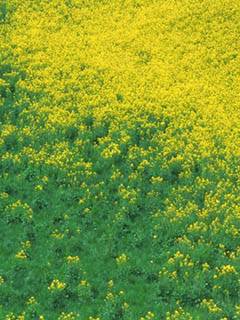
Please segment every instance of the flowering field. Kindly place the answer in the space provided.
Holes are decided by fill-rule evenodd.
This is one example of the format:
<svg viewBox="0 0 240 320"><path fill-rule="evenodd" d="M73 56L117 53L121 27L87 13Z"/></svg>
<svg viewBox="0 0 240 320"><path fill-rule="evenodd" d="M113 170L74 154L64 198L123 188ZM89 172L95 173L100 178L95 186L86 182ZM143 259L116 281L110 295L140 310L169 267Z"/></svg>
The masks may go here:
<svg viewBox="0 0 240 320"><path fill-rule="evenodd" d="M238 0L0 0L0 320L240 320L240 4Z"/></svg>

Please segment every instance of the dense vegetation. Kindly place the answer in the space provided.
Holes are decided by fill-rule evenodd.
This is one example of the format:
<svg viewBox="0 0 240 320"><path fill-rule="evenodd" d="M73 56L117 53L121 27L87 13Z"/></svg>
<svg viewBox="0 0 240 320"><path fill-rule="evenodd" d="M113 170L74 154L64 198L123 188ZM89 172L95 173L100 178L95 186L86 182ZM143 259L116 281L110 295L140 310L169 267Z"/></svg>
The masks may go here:
<svg viewBox="0 0 240 320"><path fill-rule="evenodd" d="M0 6L0 319L13 320L158 320L223 320L240 319L240 68L240 5L238 0L40 0L2 0Z"/></svg>

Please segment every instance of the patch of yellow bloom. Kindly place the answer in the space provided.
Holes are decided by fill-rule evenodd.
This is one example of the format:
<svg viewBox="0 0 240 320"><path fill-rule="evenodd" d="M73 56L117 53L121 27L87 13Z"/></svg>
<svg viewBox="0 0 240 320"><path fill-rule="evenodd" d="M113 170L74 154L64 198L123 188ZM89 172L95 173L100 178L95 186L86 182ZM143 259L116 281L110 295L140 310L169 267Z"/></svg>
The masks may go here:
<svg viewBox="0 0 240 320"><path fill-rule="evenodd" d="M236 305L235 306L235 312L237 316L240 316L240 304Z"/></svg>
<svg viewBox="0 0 240 320"><path fill-rule="evenodd" d="M4 192L0 192L0 199L7 199L9 197L8 193Z"/></svg>
<svg viewBox="0 0 240 320"><path fill-rule="evenodd" d="M25 312L23 312L23 313L17 316L16 316L12 313L11 313L7 315L6 314L5 320L23 320L27 319L25 317Z"/></svg>
<svg viewBox="0 0 240 320"><path fill-rule="evenodd" d="M214 303L213 299L203 299L201 303L202 306L207 307L208 311L211 313L218 313L222 312L222 309L219 307L218 307L216 303Z"/></svg>
<svg viewBox="0 0 240 320"><path fill-rule="evenodd" d="M202 266L203 271L209 271L210 266L209 265L207 262L205 263L203 263Z"/></svg>
<svg viewBox="0 0 240 320"><path fill-rule="evenodd" d="M111 158L115 156L120 155L121 152L118 144L115 143L111 143L108 147L103 150L101 154L103 158Z"/></svg>
<svg viewBox="0 0 240 320"><path fill-rule="evenodd" d="M108 283L108 287L111 288L112 288L114 284L113 280L109 280Z"/></svg>
<svg viewBox="0 0 240 320"><path fill-rule="evenodd" d="M149 320L154 319L155 316L153 312L149 311L148 311L146 315L139 318L141 319L138 320Z"/></svg>
<svg viewBox="0 0 240 320"><path fill-rule="evenodd" d="M56 230L53 231L51 235L51 237L58 239L63 239L64 235L64 234L60 232L60 231L56 229Z"/></svg>
<svg viewBox="0 0 240 320"><path fill-rule="evenodd" d="M32 297L29 298L26 303L29 305L32 305L37 303L36 299L32 296Z"/></svg>
<svg viewBox="0 0 240 320"><path fill-rule="evenodd" d="M26 203L21 202L21 200L18 200L11 204L12 205L7 206L7 210L8 209L12 211L16 210L17 209L23 209L26 214L26 216L28 219L32 219L33 211L31 207Z"/></svg>
<svg viewBox="0 0 240 320"><path fill-rule="evenodd" d="M129 304L126 302L124 302L122 307L124 308L122 309L128 309L129 308Z"/></svg>
<svg viewBox="0 0 240 320"><path fill-rule="evenodd" d="M223 276L231 274L237 274L237 272L234 266L230 265L224 265L219 268L217 268L218 274L216 274L214 275L214 279L216 279Z"/></svg>
<svg viewBox="0 0 240 320"><path fill-rule="evenodd" d="M126 263L128 259L127 255L123 253L124 254L122 254L116 258L116 259L117 264L121 265L119 264L125 264Z"/></svg>
<svg viewBox="0 0 240 320"><path fill-rule="evenodd" d="M77 316L78 317L80 315L72 312L68 313L62 312L60 316L59 315L58 320L75 320Z"/></svg>
<svg viewBox="0 0 240 320"><path fill-rule="evenodd" d="M43 176L42 181L46 184L48 181L49 180L47 176Z"/></svg>
<svg viewBox="0 0 240 320"><path fill-rule="evenodd" d="M86 280L81 280L80 282L80 286L85 287L89 287L90 285L88 281Z"/></svg>
<svg viewBox="0 0 240 320"><path fill-rule="evenodd" d="M16 318L14 314L13 313L9 313L11 314L6 315L5 320L16 320Z"/></svg>
<svg viewBox="0 0 240 320"><path fill-rule="evenodd" d="M168 312L167 312L166 316L166 320L176 320L180 319L189 320L193 320L192 316L189 313L185 312L183 308L181 307L180 307L172 313Z"/></svg>
<svg viewBox="0 0 240 320"><path fill-rule="evenodd" d="M51 283L49 287L48 286L48 290L53 290L51 291L58 290L63 290L66 286L66 284L65 283L58 280L59 279L54 279Z"/></svg>
<svg viewBox="0 0 240 320"><path fill-rule="evenodd" d="M108 292L110 293L107 293L106 298L106 300L113 300L114 296L112 292Z"/></svg>
<svg viewBox="0 0 240 320"><path fill-rule="evenodd" d="M27 259L27 256L25 251L23 250L21 250L14 256L18 259L23 259L21 260Z"/></svg>
<svg viewBox="0 0 240 320"><path fill-rule="evenodd" d="M79 256L69 256L66 258L68 263L70 264L79 262L80 260Z"/></svg>
<svg viewBox="0 0 240 320"><path fill-rule="evenodd" d="M193 267L194 265L193 261L191 260L189 255L184 256L184 254L179 251L177 251L174 255L174 256L169 258L168 260L168 264L175 264L177 261L182 268L184 266L189 267Z"/></svg>
<svg viewBox="0 0 240 320"><path fill-rule="evenodd" d="M42 191L43 190L43 186L39 184L35 186L35 190L38 191Z"/></svg>
<svg viewBox="0 0 240 320"><path fill-rule="evenodd" d="M21 242L23 249L27 249L31 247L31 242L29 240Z"/></svg>

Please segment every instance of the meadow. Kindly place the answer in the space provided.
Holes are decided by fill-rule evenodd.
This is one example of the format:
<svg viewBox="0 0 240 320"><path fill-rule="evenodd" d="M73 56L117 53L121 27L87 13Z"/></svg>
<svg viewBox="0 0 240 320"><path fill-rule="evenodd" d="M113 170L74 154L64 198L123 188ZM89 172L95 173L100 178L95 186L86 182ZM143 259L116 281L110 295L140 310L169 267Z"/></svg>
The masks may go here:
<svg viewBox="0 0 240 320"><path fill-rule="evenodd" d="M0 0L0 320L240 320L240 45L240 4L237 0L42 0Z"/></svg>

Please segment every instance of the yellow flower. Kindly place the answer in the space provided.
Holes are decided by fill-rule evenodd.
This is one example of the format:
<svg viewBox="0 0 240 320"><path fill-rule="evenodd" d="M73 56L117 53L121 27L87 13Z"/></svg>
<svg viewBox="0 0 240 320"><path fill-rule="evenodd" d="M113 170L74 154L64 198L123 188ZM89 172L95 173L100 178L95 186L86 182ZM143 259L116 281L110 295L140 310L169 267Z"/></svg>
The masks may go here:
<svg viewBox="0 0 240 320"><path fill-rule="evenodd" d="M210 267L208 263L203 263L205 264L202 264L203 271L208 271Z"/></svg>
<svg viewBox="0 0 240 320"><path fill-rule="evenodd" d="M237 273L235 267L230 265L223 265L220 269L220 275L222 275L230 273L235 273L235 274Z"/></svg>
<svg viewBox="0 0 240 320"><path fill-rule="evenodd" d="M109 280L108 285L109 288L112 288L114 284L113 280Z"/></svg>
<svg viewBox="0 0 240 320"><path fill-rule="evenodd" d="M22 260L27 258L27 256L24 250L21 250L14 256L18 259L22 259Z"/></svg>
<svg viewBox="0 0 240 320"><path fill-rule="evenodd" d="M108 294L107 292L106 299L108 300L112 300L114 297L113 293L109 292Z"/></svg>
<svg viewBox="0 0 240 320"><path fill-rule="evenodd" d="M117 264L125 264L126 263L128 259L127 255L123 253L124 254L122 254L116 258Z"/></svg>
<svg viewBox="0 0 240 320"><path fill-rule="evenodd" d="M65 283L58 280L59 279L54 279L51 283L49 287L48 288L48 289L53 291L56 290L63 290L66 286L66 284Z"/></svg>
<svg viewBox="0 0 240 320"><path fill-rule="evenodd" d="M13 313L9 313L11 314L7 314L5 320L16 320L16 318Z"/></svg>
<svg viewBox="0 0 240 320"><path fill-rule="evenodd" d="M118 144L114 143L111 143L108 147L103 150L101 154L103 158L113 158L111 157L116 156L120 154L121 152Z"/></svg>
<svg viewBox="0 0 240 320"><path fill-rule="evenodd" d="M80 283L81 286L85 287L89 287L90 285L87 280L81 280Z"/></svg>
<svg viewBox="0 0 240 320"><path fill-rule="evenodd" d="M53 231L51 235L51 237L58 239L63 239L64 238L64 234L60 232L56 229L56 230Z"/></svg>
<svg viewBox="0 0 240 320"><path fill-rule="evenodd" d="M31 247L31 242L28 240L24 242L21 242L22 246L23 246L23 249L27 249Z"/></svg>
<svg viewBox="0 0 240 320"><path fill-rule="evenodd" d="M60 316L59 315L58 320L75 320L77 316L78 316L80 315L72 312L68 313L62 312Z"/></svg>
<svg viewBox="0 0 240 320"><path fill-rule="evenodd" d="M79 256L69 256L66 258L68 263L75 263L79 262L80 259Z"/></svg>
<svg viewBox="0 0 240 320"><path fill-rule="evenodd" d="M33 297L31 297L27 300L27 304L29 305L32 305L37 303L36 299L32 296Z"/></svg>
<svg viewBox="0 0 240 320"><path fill-rule="evenodd" d="M150 320L154 318L155 316L153 312L149 311L148 311L146 315L141 317L140 316L140 320Z"/></svg>
<svg viewBox="0 0 240 320"><path fill-rule="evenodd" d="M240 316L240 304L235 306L236 315L239 316Z"/></svg>
<svg viewBox="0 0 240 320"><path fill-rule="evenodd" d="M43 176L42 181L45 183L47 183L49 179L48 178L47 176Z"/></svg>
<svg viewBox="0 0 240 320"><path fill-rule="evenodd" d="M218 305L214 303L213 299L208 299L210 300L204 299L203 298L201 305L207 307L208 311L211 313L218 313L222 312L222 309L221 308L217 306Z"/></svg>
<svg viewBox="0 0 240 320"><path fill-rule="evenodd" d="M146 316L146 320L147 318L149 320L154 318L155 316L153 312L149 311L148 311Z"/></svg>
<svg viewBox="0 0 240 320"><path fill-rule="evenodd" d="M214 279L232 274L237 274L237 272L234 266L230 265L224 265L219 268L217 268L218 273L213 276Z"/></svg>
<svg viewBox="0 0 240 320"><path fill-rule="evenodd" d="M35 188L36 191L42 191L43 190L43 186L39 184L40 185L36 185Z"/></svg>
<svg viewBox="0 0 240 320"><path fill-rule="evenodd" d="M189 313L185 312L183 308L181 307L180 307L177 309L172 313L168 312L166 314L166 320L175 320L180 319L193 320L192 316Z"/></svg>

